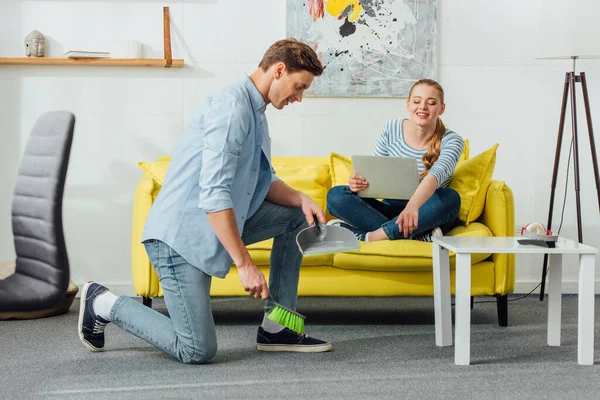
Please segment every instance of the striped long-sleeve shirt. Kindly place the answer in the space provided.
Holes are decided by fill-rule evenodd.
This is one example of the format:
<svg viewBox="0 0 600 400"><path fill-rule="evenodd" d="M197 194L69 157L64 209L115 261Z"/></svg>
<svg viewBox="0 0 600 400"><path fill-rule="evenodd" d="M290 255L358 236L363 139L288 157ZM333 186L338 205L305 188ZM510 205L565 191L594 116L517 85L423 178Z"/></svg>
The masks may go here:
<svg viewBox="0 0 600 400"><path fill-rule="evenodd" d="M405 142L402 128L404 119L396 119L386 123L378 139L373 155L380 156L413 157L417 159L418 168L419 174L425 169L422 158L428 149L420 150L416 150L412 148ZM441 141L441 151L438 159L429 170L428 175L432 175L436 177L438 183L438 187L447 187L451 181L453 173L464 147L464 142L461 136L455 132L447 129Z"/></svg>

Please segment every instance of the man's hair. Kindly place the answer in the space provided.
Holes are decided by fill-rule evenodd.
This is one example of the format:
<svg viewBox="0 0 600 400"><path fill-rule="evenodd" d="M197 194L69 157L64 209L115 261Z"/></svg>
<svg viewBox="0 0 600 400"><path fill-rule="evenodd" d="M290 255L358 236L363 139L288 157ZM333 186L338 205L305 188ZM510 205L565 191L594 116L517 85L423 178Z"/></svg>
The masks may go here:
<svg viewBox="0 0 600 400"><path fill-rule="evenodd" d="M305 70L316 76L320 76L324 69L314 50L308 45L295 39L290 38L278 41L271 45L264 55L259 65L259 67L265 71L275 63L282 62L286 65L287 71L291 73Z"/></svg>

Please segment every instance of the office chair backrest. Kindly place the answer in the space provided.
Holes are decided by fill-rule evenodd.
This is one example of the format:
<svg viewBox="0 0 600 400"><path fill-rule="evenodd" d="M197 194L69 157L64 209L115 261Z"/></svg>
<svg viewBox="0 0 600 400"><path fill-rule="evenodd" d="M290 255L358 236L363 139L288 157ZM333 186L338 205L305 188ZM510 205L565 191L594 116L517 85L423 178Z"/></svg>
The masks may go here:
<svg viewBox="0 0 600 400"><path fill-rule="evenodd" d="M63 195L74 129L75 119L74 115L68 112L48 112L39 117L28 139L18 172L12 204L12 226L17 259L15 273L32 277L33 281L45 286L49 284L64 293L69 285L69 264L62 223L62 211ZM48 292L40 287L40 292ZM36 287L28 289L35 291Z"/></svg>

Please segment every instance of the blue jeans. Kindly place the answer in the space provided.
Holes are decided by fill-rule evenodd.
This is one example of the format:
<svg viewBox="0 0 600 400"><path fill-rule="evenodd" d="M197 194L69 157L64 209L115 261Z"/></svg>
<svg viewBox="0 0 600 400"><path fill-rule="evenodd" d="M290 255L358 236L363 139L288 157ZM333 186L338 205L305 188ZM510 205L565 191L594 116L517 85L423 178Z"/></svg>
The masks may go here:
<svg viewBox="0 0 600 400"><path fill-rule="evenodd" d="M374 199L360 197L347 186L335 186L330 189L327 195L327 208L330 214L344 221L359 231L370 232L382 228L386 235L391 240L406 239L396 223L398 216L406 206L409 200L391 200L385 199L381 201ZM444 234L451 230L456 224L457 218L460 208L460 197L455 190L448 188L438 188L428 200L420 207L418 217L418 226L408 238L418 237L439 226Z"/></svg>
<svg viewBox="0 0 600 400"><path fill-rule="evenodd" d="M195 364L205 363L215 355L217 350L216 332L210 302L211 277L190 264L166 244L156 240L151 240L144 243L150 260L158 275L163 292L166 305L170 318L126 296L119 297L112 308L110 317L115 324L124 330L146 341L184 363ZM247 245L274 237L270 261L270 272L269 287L271 295L277 302L290 309L296 309L298 284L302 256L296 244L296 235L307 226L305 217L301 209L282 206L265 201L253 216L246 221L242 235L243 242ZM264 308L268 311L274 306L268 301Z"/></svg>

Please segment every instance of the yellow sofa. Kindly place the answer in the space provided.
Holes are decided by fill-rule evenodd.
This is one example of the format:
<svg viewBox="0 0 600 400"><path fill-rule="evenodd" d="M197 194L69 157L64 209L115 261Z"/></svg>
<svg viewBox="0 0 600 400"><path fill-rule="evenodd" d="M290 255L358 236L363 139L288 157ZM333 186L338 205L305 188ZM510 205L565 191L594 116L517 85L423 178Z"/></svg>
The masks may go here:
<svg viewBox="0 0 600 400"><path fill-rule="evenodd" d="M299 286L299 296L433 296L432 247L430 243L410 240L400 240L369 243L361 242L360 252L352 252L304 257ZM150 305L153 297L162 296L162 291L156 274L140 241L146 219L153 202L161 187L170 157L162 157L154 162L141 162L137 164L146 172L139 181L135 192L132 237L132 275L136 293L144 298L144 304ZM479 195L484 203L479 217L475 221L455 227L448 235L475 236L513 236L515 231L513 197L510 188L502 181L491 180L491 172L487 171L490 179ZM331 157L274 157L272 161L278 176L291 186L305 192L325 209L326 192L341 174L335 175L336 164L342 157L335 158L333 152ZM507 323L507 295L514 291L514 256L503 254L484 254L472 256L472 296L497 296L499 324L505 327ZM234 265L226 279L213 279L211 296L247 296L240 283L236 269ZM255 263L268 278L269 258L272 240L247 246ZM452 293L454 293L454 254L451 252L451 269Z"/></svg>

